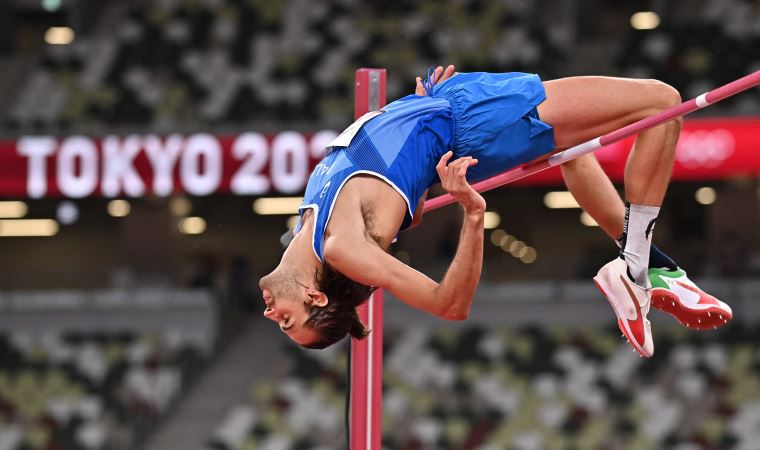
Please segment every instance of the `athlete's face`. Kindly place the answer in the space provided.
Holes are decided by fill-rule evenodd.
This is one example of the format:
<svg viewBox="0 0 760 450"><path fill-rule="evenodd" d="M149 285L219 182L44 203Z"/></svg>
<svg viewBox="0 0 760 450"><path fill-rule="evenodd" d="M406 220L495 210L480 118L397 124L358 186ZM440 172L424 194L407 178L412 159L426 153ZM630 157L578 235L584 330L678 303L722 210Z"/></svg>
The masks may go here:
<svg viewBox="0 0 760 450"><path fill-rule="evenodd" d="M308 316L306 306L315 302L314 298L308 294L315 291L296 279L292 274L279 269L262 278L259 283L266 307L264 313L265 317L277 323L282 331L294 341L300 345L307 345L317 340L318 336L314 330L305 326Z"/></svg>

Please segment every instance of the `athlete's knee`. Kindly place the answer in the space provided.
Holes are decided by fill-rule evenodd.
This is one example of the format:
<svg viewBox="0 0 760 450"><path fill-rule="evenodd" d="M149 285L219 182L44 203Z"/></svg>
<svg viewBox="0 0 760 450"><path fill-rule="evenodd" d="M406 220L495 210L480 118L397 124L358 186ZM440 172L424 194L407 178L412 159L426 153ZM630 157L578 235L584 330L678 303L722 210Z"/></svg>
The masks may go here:
<svg viewBox="0 0 760 450"><path fill-rule="evenodd" d="M639 108L634 116L636 120L651 116L673 107L681 103L681 96L678 90L664 82L654 79L635 80L638 86L635 90L640 97ZM682 119L678 118L667 123L666 127L680 129L682 123Z"/></svg>
<svg viewBox="0 0 760 450"><path fill-rule="evenodd" d="M662 110L670 108L679 104L682 102L681 96L678 90L666 83L655 79L649 80L642 80L647 86L650 93L649 98L651 98L653 103L651 106L656 109Z"/></svg>
<svg viewBox="0 0 760 450"><path fill-rule="evenodd" d="M663 110L674 107L682 103L682 98L678 90L672 86L661 81L657 81L658 96L661 96L662 106ZM668 125L673 132L678 133L682 127L683 121L683 117L679 117L671 121L670 121Z"/></svg>

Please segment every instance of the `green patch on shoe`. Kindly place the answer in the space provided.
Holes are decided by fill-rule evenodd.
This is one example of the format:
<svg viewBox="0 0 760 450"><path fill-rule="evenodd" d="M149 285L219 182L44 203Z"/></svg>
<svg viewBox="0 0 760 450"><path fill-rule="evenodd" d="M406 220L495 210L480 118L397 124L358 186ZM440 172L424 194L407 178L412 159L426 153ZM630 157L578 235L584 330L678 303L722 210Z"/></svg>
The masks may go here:
<svg viewBox="0 0 760 450"><path fill-rule="evenodd" d="M648 271L648 275L652 288L660 288L669 289L668 285L663 278L678 278L682 277L686 275L685 271L678 269L674 271L662 268L649 268Z"/></svg>

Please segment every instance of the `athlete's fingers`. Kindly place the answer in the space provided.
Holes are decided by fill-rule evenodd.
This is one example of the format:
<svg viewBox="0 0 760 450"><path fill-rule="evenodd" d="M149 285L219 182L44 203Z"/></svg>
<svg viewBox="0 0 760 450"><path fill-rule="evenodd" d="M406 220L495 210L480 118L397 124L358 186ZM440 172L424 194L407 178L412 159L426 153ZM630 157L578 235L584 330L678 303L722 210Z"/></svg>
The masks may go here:
<svg viewBox="0 0 760 450"><path fill-rule="evenodd" d="M453 65L448 65L444 71L440 79L441 82L446 80L450 78L454 74L455 70L455 66Z"/></svg>
<svg viewBox="0 0 760 450"><path fill-rule="evenodd" d="M461 157L447 165L450 170L449 174L450 173L456 173L463 165L467 165L468 163L471 159L471 157Z"/></svg>
<svg viewBox="0 0 760 450"><path fill-rule="evenodd" d="M447 164L448 161L454 153L452 151L448 151L442 156L436 166L436 170L438 174L442 181L444 180L446 172Z"/></svg>
<svg viewBox="0 0 760 450"><path fill-rule="evenodd" d="M468 160L466 163L461 166L457 172L457 181L463 183L467 183L466 178L466 174L469 167L478 164L472 160Z"/></svg>
<svg viewBox="0 0 760 450"><path fill-rule="evenodd" d="M459 158L447 165L445 165L446 161L452 156L447 154L442 157L440 162L436 167L442 186L448 191L454 191L459 192L467 189L467 186L463 184L464 183L458 179L463 177L459 175L459 171L464 167L465 169L471 165L477 164L477 160L476 160L470 156Z"/></svg>
<svg viewBox="0 0 760 450"><path fill-rule="evenodd" d="M452 180L452 184L456 185L460 184L462 176L462 170L464 169L466 173L466 169L469 165L472 158L470 157L463 157L448 165L450 170L448 172L449 176Z"/></svg>
<svg viewBox="0 0 760 450"><path fill-rule="evenodd" d="M435 85L446 80L452 76L455 72L455 68L453 65L449 65L444 69L442 65L435 68L433 74L433 78L430 80L434 86ZM425 88L421 77L416 77L415 95L422 96L426 96L427 92Z"/></svg>
<svg viewBox="0 0 760 450"><path fill-rule="evenodd" d="M478 164L478 160L474 158L470 158L470 159L464 167L463 171L462 172L462 178L469 188L470 184L465 178L467 174L467 169Z"/></svg>
<svg viewBox="0 0 760 450"><path fill-rule="evenodd" d="M444 168L446 167L448 162L453 155L453 151L447 151L447 152L443 154L439 161L437 167L440 167Z"/></svg>
<svg viewBox="0 0 760 450"><path fill-rule="evenodd" d="M464 157L459 158L455 161L448 165L450 166L455 164L458 166L457 167L461 165L468 165L473 159L474 158L470 156L466 156Z"/></svg>
<svg viewBox="0 0 760 450"><path fill-rule="evenodd" d="M460 181L464 180L466 175L467 169L469 166L469 161L466 163L461 165L461 166L458 171L457 176L459 180Z"/></svg>
<svg viewBox="0 0 760 450"><path fill-rule="evenodd" d="M457 182L469 184L466 180L466 173L468 168L477 164L478 160L471 157L463 158L464 161L459 165L456 172Z"/></svg>
<svg viewBox="0 0 760 450"><path fill-rule="evenodd" d="M478 164L478 159L469 156L458 158L446 166L446 162L453 156L448 151L441 159L436 167L440 177L442 187L449 193L467 210L484 209L484 200L480 194L472 187L466 178L467 170L470 167Z"/></svg>

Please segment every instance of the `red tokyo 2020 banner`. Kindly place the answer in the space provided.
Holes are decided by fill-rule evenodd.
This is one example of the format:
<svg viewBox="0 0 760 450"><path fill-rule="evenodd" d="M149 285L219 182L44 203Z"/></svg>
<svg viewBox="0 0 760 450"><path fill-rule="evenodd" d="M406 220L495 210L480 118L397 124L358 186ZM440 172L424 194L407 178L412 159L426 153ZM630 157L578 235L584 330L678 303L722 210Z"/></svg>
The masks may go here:
<svg viewBox="0 0 760 450"><path fill-rule="evenodd" d="M27 136L13 142L0 143L0 196L23 198L65 197L78 198L95 196L114 197L168 196L174 193L185 193L196 196L205 196L222 193L253 196L276 193L293 195L302 192L311 170L322 157L325 146L338 134L333 131L323 131L308 135L290 131L268 136L251 131L231 137L220 137L203 133L160 137L155 135L107 136L101 139L78 136L55 138L47 136Z"/></svg>
<svg viewBox="0 0 760 450"><path fill-rule="evenodd" d="M15 198L69 197L78 198L98 196L115 197L167 196L176 193L203 196L218 194L256 196L272 194L297 195L303 192L310 172L322 157L325 147L338 133L326 130L311 134L288 131L272 135L249 132L221 137L203 133L163 136L149 135L107 136L101 139L79 136L56 138L48 136L25 136L14 142L0 142L0 197ZM674 180L711 180L742 176L757 177L760 173L760 118L687 120L678 145L673 176ZM620 182L633 138L595 152L601 163L613 180ZM516 183L522 185L561 183L561 176L557 168L534 175Z"/></svg>

